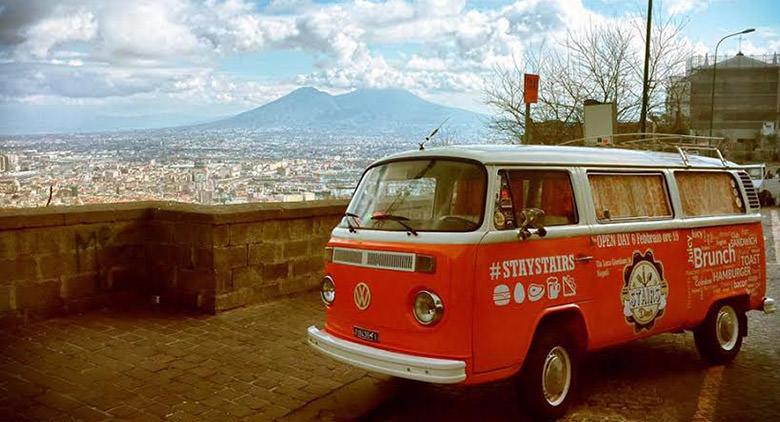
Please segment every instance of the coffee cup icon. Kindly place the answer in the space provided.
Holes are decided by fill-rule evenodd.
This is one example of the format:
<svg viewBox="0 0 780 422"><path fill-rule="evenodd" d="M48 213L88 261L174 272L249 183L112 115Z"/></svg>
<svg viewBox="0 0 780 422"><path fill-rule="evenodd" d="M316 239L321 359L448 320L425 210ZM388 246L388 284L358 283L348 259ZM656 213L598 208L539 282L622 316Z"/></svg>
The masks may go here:
<svg viewBox="0 0 780 422"><path fill-rule="evenodd" d="M560 293L561 289L561 285L557 277L549 277L547 280L547 286L548 298L551 300L557 299Z"/></svg>

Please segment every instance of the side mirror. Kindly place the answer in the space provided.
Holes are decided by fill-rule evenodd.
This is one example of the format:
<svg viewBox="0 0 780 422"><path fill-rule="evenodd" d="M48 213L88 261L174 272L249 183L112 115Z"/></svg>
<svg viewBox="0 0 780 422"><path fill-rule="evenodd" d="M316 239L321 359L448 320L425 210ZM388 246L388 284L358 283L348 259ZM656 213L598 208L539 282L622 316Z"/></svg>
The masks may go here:
<svg viewBox="0 0 780 422"><path fill-rule="evenodd" d="M535 234L540 237L546 237L547 231L543 225L543 218L545 214L543 210L536 208L525 208L520 213L518 224L518 236L524 240Z"/></svg>

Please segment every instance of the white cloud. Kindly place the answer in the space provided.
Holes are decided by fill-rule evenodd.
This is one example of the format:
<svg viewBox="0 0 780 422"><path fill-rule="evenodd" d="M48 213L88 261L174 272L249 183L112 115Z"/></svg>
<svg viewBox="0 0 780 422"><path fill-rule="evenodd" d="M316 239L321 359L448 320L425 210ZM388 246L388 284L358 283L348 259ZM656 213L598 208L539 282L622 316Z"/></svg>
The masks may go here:
<svg viewBox="0 0 780 422"><path fill-rule="evenodd" d="M525 0L492 9L473 9L463 0L385 1L358 0L336 4L316 4L309 0L273 0L265 9L245 0L74 0L67 3L50 1L13 3L11 22L7 12L0 13L0 56L9 60L0 67L0 95L4 98L45 98L60 97L90 99L159 95L196 103L253 104L272 98L299 83L340 90L362 87L397 87L435 95L471 93L478 96L486 77L497 66L511 66L529 47L546 41L551 47L565 38L567 30L579 30L592 24L609 21L625 25L621 18L605 18L584 7L580 0ZM274 50L301 50L314 57L314 66L306 73L270 81L247 81L216 71L220 61L228 56ZM381 52L399 47L402 53L385 57ZM678 0L675 11L688 7Z"/></svg>
<svg viewBox="0 0 780 422"><path fill-rule="evenodd" d="M665 6L665 11L671 15L681 15L693 12L697 12L705 9L709 5L710 1L708 0L667 0L663 2L663 6Z"/></svg>
<svg viewBox="0 0 780 422"><path fill-rule="evenodd" d="M66 42L77 41L91 41L97 33L97 22L94 15L87 11L80 11L69 15L44 19L27 29L24 42L17 48L18 52L26 54L36 58L43 58L48 56L52 48Z"/></svg>

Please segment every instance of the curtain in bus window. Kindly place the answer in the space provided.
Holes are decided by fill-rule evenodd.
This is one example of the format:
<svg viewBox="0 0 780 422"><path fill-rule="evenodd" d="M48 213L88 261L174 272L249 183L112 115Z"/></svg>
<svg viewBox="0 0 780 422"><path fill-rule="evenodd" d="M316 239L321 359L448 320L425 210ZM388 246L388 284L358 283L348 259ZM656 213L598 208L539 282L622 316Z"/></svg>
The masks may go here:
<svg viewBox="0 0 780 422"><path fill-rule="evenodd" d="M686 216L711 216L716 215L739 214L744 212L743 204L740 193L735 180L731 174L724 172L685 172L679 171L675 173L683 211Z"/></svg>
<svg viewBox="0 0 780 422"><path fill-rule="evenodd" d="M473 216L480 215L483 204L484 192L483 181L479 179L464 179L457 180L455 197L453 199L452 210L452 214L457 216L466 215Z"/></svg>
<svg viewBox="0 0 780 422"><path fill-rule="evenodd" d="M553 216L565 217L566 221L574 221L575 217L573 207L573 194L570 181L568 177L564 172L557 174L552 174L544 180L543 186L542 207L546 214Z"/></svg>
<svg viewBox="0 0 780 422"><path fill-rule="evenodd" d="M659 174L591 174L589 177L596 214L599 220L631 218L651 218L668 217L672 215L667 193L665 187L663 176Z"/></svg>
<svg viewBox="0 0 780 422"><path fill-rule="evenodd" d="M568 173L563 171L531 170L516 170L508 172L514 208L516 212L520 212L523 208L541 208L545 213L544 224L550 226L572 224L577 224L577 219L574 210L574 200L572 187Z"/></svg>

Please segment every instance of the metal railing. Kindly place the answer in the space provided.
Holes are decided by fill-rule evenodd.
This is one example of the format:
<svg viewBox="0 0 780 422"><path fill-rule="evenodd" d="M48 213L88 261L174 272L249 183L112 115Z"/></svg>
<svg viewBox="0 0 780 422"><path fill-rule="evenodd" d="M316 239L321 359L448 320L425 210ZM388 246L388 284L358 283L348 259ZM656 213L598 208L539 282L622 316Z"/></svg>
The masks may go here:
<svg viewBox="0 0 780 422"><path fill-rule="evenodd" d="M722 154L719 147L726 140L721 137L714 137L676 134L652 133L625 133L611 135L580 138L560 143L559 146L575 146L580 145L585 146L611 148L633 149L666 152L675 152L679 154L684 164L689 165L691 155L703 156L702 152L709 152L713 158L718 158L725 167L729 164Z"/></svg>
<svg viewBox="0 0 780 422"><path fill-rule="evenodd" d="M780 66L780 53L772 53L774 54L752 55L718 55L717 57L710 55L700 55L689 58L686 64L686 69L689 73L693 71L712 67L713 64L716 60L719 68L750 68L776 66Z"/></svg>

